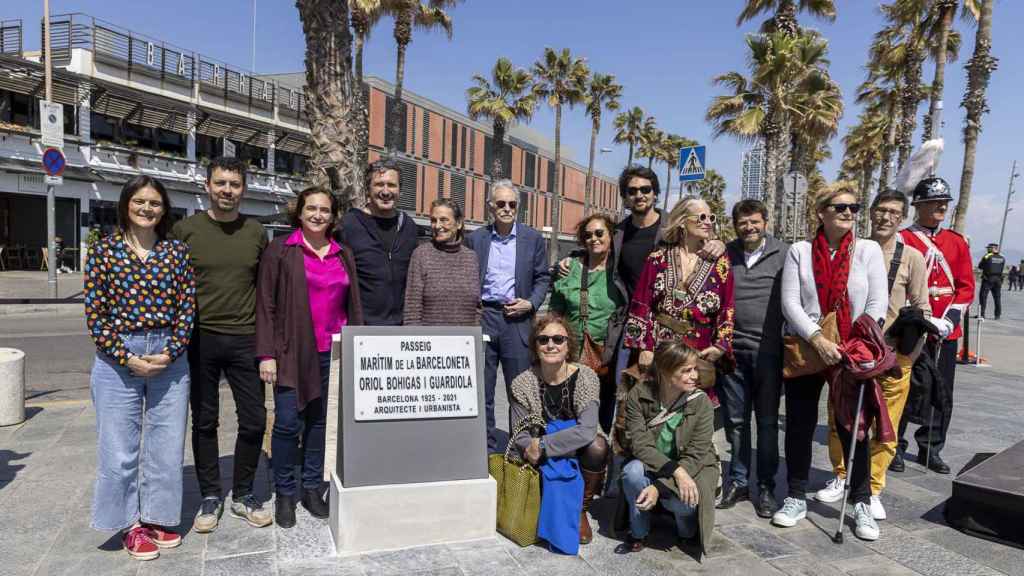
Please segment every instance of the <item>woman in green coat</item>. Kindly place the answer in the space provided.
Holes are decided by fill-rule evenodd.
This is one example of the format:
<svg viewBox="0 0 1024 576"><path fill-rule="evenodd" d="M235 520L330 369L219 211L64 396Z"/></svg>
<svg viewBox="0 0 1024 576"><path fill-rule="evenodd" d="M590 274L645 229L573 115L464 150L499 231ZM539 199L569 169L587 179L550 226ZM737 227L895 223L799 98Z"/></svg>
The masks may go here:
<svg viewBox="0 0 1024 576"><path fill-rule="evenodd" d="M710 399L698 387L697 352L681 342L664 342L657 347L651 369L652 377L631 389L626 401L626 420L628 447L632 458L623 469L618 527L628 515L630 537L614 551L622 555L643 550L650 527L650 511L658 504L674 515L680 538L699 544L702 552L708 549L714 525L714 500L720 472L712 437L714 430L714 408Z"/></svg>

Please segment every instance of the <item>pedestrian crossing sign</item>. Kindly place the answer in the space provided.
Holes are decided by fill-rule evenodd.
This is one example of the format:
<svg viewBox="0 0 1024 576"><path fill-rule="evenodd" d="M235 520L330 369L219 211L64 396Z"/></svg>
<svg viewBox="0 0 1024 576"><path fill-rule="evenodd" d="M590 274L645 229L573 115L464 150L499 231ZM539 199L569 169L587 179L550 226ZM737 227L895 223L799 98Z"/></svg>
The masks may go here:
<svg viewBox="0 0 1024 576"><path fill-rule="evenodd" d="M706 146L700 145L698 146L684 147L680 149L679 162L680 182L690 182L703 180L705 175Z"/></svg>

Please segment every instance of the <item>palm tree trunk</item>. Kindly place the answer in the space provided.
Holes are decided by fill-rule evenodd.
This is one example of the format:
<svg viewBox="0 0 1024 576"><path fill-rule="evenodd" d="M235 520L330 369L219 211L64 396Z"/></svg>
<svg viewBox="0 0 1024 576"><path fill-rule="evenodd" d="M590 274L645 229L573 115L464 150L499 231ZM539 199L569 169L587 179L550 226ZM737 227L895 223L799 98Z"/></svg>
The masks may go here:
<svg viewBox="0 0 1024 576"><path fill-rule="evenodd" d="M988 109L985 96L991 73L998 66L998 60L990 54L991 48L992 8L994 0L982 0L980 8L979 21L974 52L968 64L968 85L962 104L966 111L966 120L964 128L964 156L958 203L954 214L953 229L961 233L965 232L967 214L969 206L973 180L977 145L983 115Z"/></svg>
<svg viewBox="0 0 1024 576"><path fill-rule="evenodd" d="M352 37L349 27L348 3L331 0L297 0L296 5L302 22L306 45L305 57L306 73L306 108L311 131L312 148L309 177L313 184L328 187L338 196L345 211L354 203L361 203L355 167L358 143L357 126L358 106L354 105L358 92L352 77L351 47Z"/></svg>
<svg viewBox="0 0 1024 576"><path fill-rule="evenodd" d="M402 114L402 103L405 59L407 46L411 40L412 15L409 9L405 9L395 17L394 34L397 47L396 72L393 107L391 113L392 118L390 146L389 152L405 149L405 143L398 144L398 139L402 132L400 125L406 121Z"/></svg>
<svg viewBox="0 0 1024 576"><path fill-rule="evenodd" d="M780 229L775 206L775 189L777 181L777 162L778 158L777 149L777 139L774 134L778 129L773 120L766 120L766 130L762 137L765 145L765 166L762 183L762 199L768 211L767 220L777 236Z"/></svg>
<svg viewBox="0 0 1024 576"><path fill-rule="evenodd" d="M872 175L874 172L874 165L869 162L863 167L860 189L860 197L859 201L862 207L858 217L858 225L859 236L866 236L868 233L868 212L867 207L869 203Z"/></svg>
<svg viewBox="0 0 1024 576"><path fill-rule="evenodd" d="M555 152L554 165L555 175L551 198L551 236L549 240L548 254L551 265L558 260L558 242L560 231L561 201L561 176L560 133L562 113L561 101L555 107L556 120L555 131Z"/></svg>
<svg viewBox="0 0 1024 576"><path fill-rule="evenodd" d="M881 192L890 186L891 168L892 157L895 145L897 126L899 123L899 108L897 100L893 99L890 103L888 111L889 115L889 120L886 133L885 145L883 146L878 187L878 192Z"/></svg>
<svg viewBox="0 0 1024 576"><path fill-rule="evenodd" d="M928 115L924 120L924 130L922 136L922 142L939 136L941 128L941 111L944 88L944 78L947 56L947 49L952 21L956 6L956 0L953 1L945 1L941 7L941 26L938 53L936 59L933 82L931 88L931 94Z"/></svg>
<svg viewBox="0 0 1024 576"><path fill-rule="evenodd" d="M504 176L502 157L503 145L505 137L505 125L500 118L496 118L493 123L493 145L492 154L491 173L492 183L505 177Z"/></svg>
<svg viewBox="0 0 1024 576"><path fill-rule="evenodd" d="M909 158L913 146L912 139L913 133L916 128L916 112L920 99L921 63L920 49L908 47L907 62L902 99L901 124L899 136L899 146L898 165L901 169Z"/></svg>
<svg viewBox="0 0 1024 576"><path fill-rule="evenodd" d="M629 151L628 156L627 167L632 165L633 156L634 152L634 144L631 140L629 146Z"/></svg>
<svg viewBox="0 0 1024 576"><path fill-rule="evenodd" d="M365 198L364 181L363 176L368 164L369 140L369 94L363 83L363 56L366 31L356 26L356 13L353 11L353 27L356 31L355 38L355 76L357 96L356 102L358 107L357 114L359 123L357 131L357 158L355 169L357 174L356 181L357 194L361 198Z"/></svg>
<svg viewBox="0 0 1024 576"><path fill-rule="evenodd" d="M593 201L592 198L592 188L593 172L596 148L596 142L600 126L600 116L596 116L592 118L592 129L589 153L589 157L585 188L584 209L584 217L590 213Z"/></svg>
<svg viewBox="0 0 1024 576"><path fill-rule="evenodd" d="M653 155L649 157L648 158L648 169L652 169L653 163Z"/></svg>

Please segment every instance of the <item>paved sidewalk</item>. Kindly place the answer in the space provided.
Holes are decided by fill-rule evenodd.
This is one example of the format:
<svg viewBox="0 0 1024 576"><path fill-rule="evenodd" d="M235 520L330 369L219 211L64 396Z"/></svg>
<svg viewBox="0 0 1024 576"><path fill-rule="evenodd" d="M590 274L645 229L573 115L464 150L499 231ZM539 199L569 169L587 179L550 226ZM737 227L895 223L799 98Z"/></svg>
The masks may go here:
<svg viewBox="0 0 1024 576"><path fill-rule="evenodd" d="M938 476L911 462L904 474L891 474L882 498L890 519L881 523L882 538L873 544L855 539L848 521L844 546L831 543L839 505L811 502L807 521L792 529L777 529L755 515L748 502L716 515L716 533L709 557L701 565L665 538L642 553L623 557L611 552L617 542L607 537L610 502L596 503L593 512L600 531L576 558L555 555L538 546L521 549L500 537L459 545L433 546L342 558L335 557L326 522L310 518L300 506L298 526L288 531L273 527L256 530L225 514L220 529L208 536L189 532L199 498L189 447L186 451L182 547L164 552L157 561L142 563L127 558L117 538L88 529L95 460L95 415L87 398L31 404L29 420L16 427L0 428L0 571L5 576L67 574L76 576L139 575L403 575L602 574L611 575L700 574L756 576L761 574L886 576L909 575L1024 575L1024 551L964 535L942 524L942 503L950 494L952 476ZM959 367L956 394L956 407L945 457L956 472L976 452L1001 450L1024 438L1024 422L1018 417L1024 394L1019 382L1024 360L1017 351L1024 332L1024 297L1012 293L1005 298L1004 321L986 323L985 355L997 366L990 368ZM222 390L221 462L225 485L230 485L234 411L229 391ZM823 424L816 438L811 485L817 488L829 477ZM258 475L257 495L269 499L269 470L264 459ZM777 496L782 497L785 485L782 471ZM722 458L729 458L718 432Z"/></svg>

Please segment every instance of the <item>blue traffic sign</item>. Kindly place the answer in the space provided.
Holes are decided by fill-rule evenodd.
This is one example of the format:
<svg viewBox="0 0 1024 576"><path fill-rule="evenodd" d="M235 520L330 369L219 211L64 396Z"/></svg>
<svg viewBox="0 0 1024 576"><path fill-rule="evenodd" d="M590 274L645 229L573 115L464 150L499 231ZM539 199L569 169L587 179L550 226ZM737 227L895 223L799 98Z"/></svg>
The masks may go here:
<svg viewBox="0 0 1024 576"><path fill-rule="evenodd" d="M679 162L680 182L688 182L704 180L705 174L706 145L686 147L680 149Z"/></svg>
<svg viewBox="0 0 1024 576"><path fill-rule="evenodd" d="M52 176L61 176L66 166L66 160L62 151L57 148L48 148L44 153L42 157L42 165L47 175Z"/></svg>

